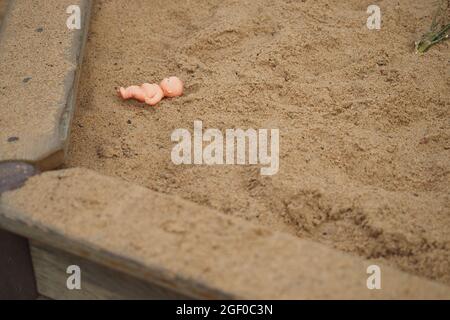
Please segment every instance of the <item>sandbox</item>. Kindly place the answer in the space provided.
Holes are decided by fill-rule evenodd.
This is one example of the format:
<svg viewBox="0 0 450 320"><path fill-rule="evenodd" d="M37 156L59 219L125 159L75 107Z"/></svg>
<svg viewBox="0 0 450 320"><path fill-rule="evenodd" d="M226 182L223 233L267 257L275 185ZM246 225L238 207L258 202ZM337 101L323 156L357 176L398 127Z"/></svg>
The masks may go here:
<svg viewBox="0 0 450 320"><path fill-rule="evenodd" d="M382 0L383 25L380 31L366 29L367 4L354 0L331 3L327 1L209 1L202 4L184 1L115 1L93 3L82 70L77 70L73 80L78 84L75 111L67 139L67 152L45 162L44 171L63 158L60 170L31 178L22 189L6 193L2 198L5 218L0 218L2 227L33 240L34 265L39 264L41 289L53 298L73 296L53 284L43 288L50 260L55 266L78 256L98 274L99 266L134 277L120 281L132 284L119 295L113 295L116 284L100 290L101 284L94 283L88 297L303 298L388 298L447 297L450 283L450 99L448 58L450 50L447 42L422 55L414 54L413 43L429 22L434 7L420 0L408 0L398 4ZM203 129L279 129L279 167L275 175L261 175L261 165L235 165L175 164L171 159L173 131L184 127L192 133L195 121L202 121ZM158 81L167 76L177 75L186 83L183 97L163 100L157 107L118 99L115 87ZM378 293L365 288L366 267L371 264L382 265L388 278L385 291ZM139 281L158 284L159 290L140 288ZM34 190L53 190L43 196ZM108 283L118 276L112 275L104 281Z"/></svg>

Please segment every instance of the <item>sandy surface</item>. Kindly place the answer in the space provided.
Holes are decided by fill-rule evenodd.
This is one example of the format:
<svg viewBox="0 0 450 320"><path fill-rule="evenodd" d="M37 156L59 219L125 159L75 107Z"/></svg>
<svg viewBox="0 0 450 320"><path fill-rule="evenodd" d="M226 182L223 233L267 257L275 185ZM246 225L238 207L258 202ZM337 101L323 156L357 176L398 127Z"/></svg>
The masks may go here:
<svg viewBox="0 0 450 320"><path fill-rule="evenodd" d="M367 5L365 1L349 0L330 3L324 0L284 1L255 0L237 1L156 1L121 1L96 1L80 87L77 112L73 125L68 167L82 166L125 179L164 193L174 194L230 215L243 217L276 230L281 230L365 257L380 260L412 273L450 284L450 107L449 42L436 46L424 56L414 55L412 43L429 27L434 1L410 0L400 2L378 1L383 13L382 31L369 31L365 26ZM202 119L205 127L222 129L233 128L280 128L280 173L271 177L260 176L257 166L175 166L169 157L173 145L169 135L177 128L192 128L195 119ZM167 75L178 75L186 82L186 91L184 97L163 101L155 109L133 102L122 102L116 97L114 87L158 81Z"/></svg>
<svg viewBox="0 0 450 320"><path fill-rule="evenodd" d="M2 21L2 20L6 10L6 6L7 4L6 0L0 0L0 26Z"/></svg>

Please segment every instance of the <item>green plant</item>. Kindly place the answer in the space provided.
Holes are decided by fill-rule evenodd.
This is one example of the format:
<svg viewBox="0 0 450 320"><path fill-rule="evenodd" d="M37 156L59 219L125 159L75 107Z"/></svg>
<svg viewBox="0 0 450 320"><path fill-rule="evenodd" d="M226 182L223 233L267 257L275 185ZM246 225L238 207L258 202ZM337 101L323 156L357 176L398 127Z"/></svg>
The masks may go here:
<svg viewBox="0 0 450 320"><path fill-rule="evenodd" d="M433 20L429 31L422 36L420 40L415 42L416 53L422 54L429 50L430 47L439 42L445 40L449 38L450 23L446 24L444 23L448 17L448 11L450 8L450 0L441 0L435 13L433 17Z"/></svg>

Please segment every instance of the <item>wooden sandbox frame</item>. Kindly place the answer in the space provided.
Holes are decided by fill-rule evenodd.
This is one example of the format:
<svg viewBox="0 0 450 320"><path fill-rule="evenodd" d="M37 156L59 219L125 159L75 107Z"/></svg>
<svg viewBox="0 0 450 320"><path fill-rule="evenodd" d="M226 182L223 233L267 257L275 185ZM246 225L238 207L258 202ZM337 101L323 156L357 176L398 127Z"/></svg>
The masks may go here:
<svg viewBox="0 0 450 320"><path fill-rule="evenodd" d="M329 248L319 244L257 226L237 218L233 218L174 196L162 194L81 168L56 170L64 163L85 42L87 36L92 0L50 0L46 6L27 6L23 0L11 0L5 21L0 32L0 70L0 87L5 87L0 97L0 115L7 127L0 131L0 228L0 249L0 298L35 298L38 294L55 299L240 299L416 299L427 298L450 299L450 288L382 265L382 289L370 291L366 285L368 275L366 271L371 262ZM71 5L79 5L82 15L82 29L70 31L65 25L67 17L66 8ZM69 290L66 285L68 265L78 265L82 271L82 290ZM25 26L23 22L24 12L30 18Z"/></svg>

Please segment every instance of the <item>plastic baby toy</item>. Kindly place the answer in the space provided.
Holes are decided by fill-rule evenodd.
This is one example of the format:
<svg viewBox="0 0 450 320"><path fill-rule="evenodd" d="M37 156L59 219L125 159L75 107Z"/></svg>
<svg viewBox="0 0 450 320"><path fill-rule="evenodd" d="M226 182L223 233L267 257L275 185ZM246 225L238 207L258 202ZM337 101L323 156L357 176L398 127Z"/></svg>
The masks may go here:
<svg viewBox="0 0 450 320"><path fill-rule="evenodd" d="M183 95L183 82L177 77L173 77L166 78L161 81L160 85L154 84L145 83L140 86L134 85L126 88L122 87L119 88L118 93L121 98L125 100L130 99L134 99L141 102L144 102L149 105L153 106L160 102L164 97L177 97Z"/></svg>

